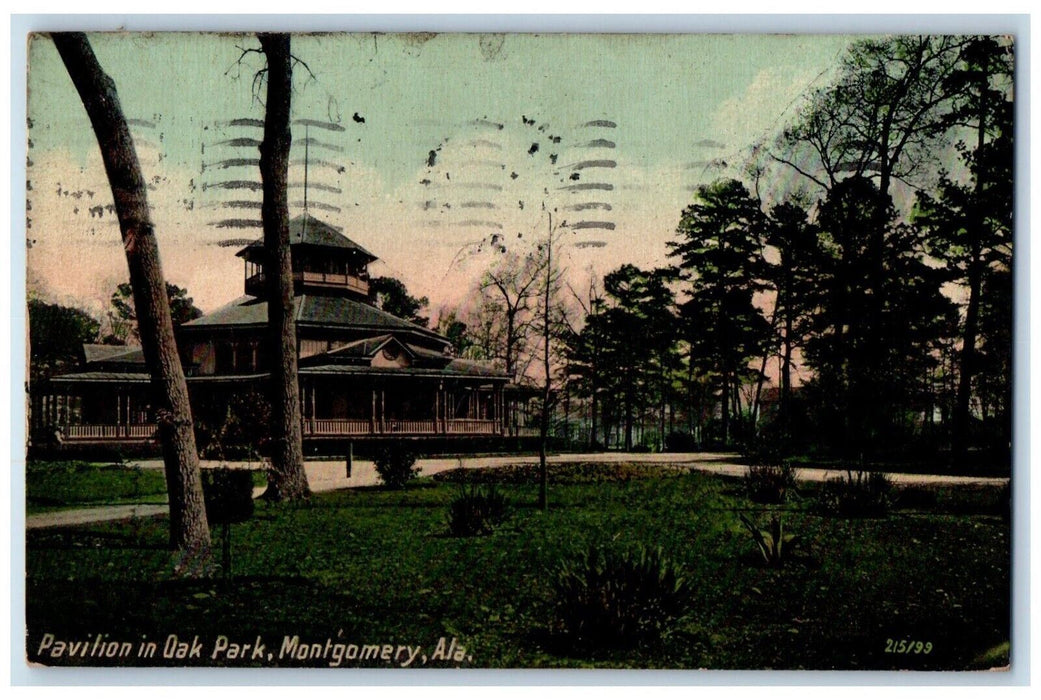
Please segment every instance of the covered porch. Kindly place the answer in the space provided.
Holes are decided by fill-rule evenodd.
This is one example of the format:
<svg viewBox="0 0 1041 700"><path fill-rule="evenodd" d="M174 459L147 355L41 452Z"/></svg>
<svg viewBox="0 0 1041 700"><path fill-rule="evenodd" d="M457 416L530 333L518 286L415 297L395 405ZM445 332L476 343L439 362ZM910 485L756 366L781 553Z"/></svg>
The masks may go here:
<svg viewBox="0 0 1041 700"><path fill-rule="evenodd" d="M30 436L35 440L44 441L114 444L147 442L156 438L158 427L155 422L149 398L149 378L147 374L90 372L68 377L51 378L44 390L30 394L29 417Z"/></svg>
<svg viewBox="0 0 1041 700"><path fill-rule="evenodd" d="M415 376L350 378L309 375L301 372L301 395L304 438L410 436L488 436L504 434L505 401L501 383L493 383L429 378L419 382Z"/></svg>
<svg viewBox="0 0 1041 700"><path fill-rule="evenodd" d="M504 382L473 378L402 375L391 373L362 376L324 375L302 370L300 376L302 430L305 441L353 438L425 437L464 438L471 436L515 436L532 432L517 425L517 416L524 412L504 390ZM108 373L82 373L54 378L31 395L29 410L31 438L38 444L85 444L111 445L147 443L158 439L156 419L149 399L151 389L148 376ZM266 375L259 374L246 377L188 378L195 419L206 419L206 406L215 395L225 400L239 391L247 396L261 396Z"/></svg>

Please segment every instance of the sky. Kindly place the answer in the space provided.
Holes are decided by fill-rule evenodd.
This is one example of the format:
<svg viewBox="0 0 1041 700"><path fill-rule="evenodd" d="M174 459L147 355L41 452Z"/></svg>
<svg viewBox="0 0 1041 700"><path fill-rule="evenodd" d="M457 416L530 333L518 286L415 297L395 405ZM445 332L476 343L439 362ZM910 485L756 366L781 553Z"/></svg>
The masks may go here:
<svg viewBox="0 0 1041 700"><path fill-rule="evenodd" d="M293 146L290 176L291 216L308 210L381 258L369 272L399 277L414 295L429 297L431 314L466 302L477 278L505 252L525 253L548 233L550 216L559 228L564 264L572 278L605 273L627 261L643 267L667 264L667 246L696 187L724 175L739 175L751 144L774 137L814 86L825 85L853 37L820 35L642 35L294 34ZM254 79L265 63L251 34L91 34L98 61L116 83L146 177L166 278L187 289L201 310L210 311L242 294L243 264L234 251L260 234L256 143L262 136L263 85ZM103 314L113 289L128 276L110 196L91 126L51 40L40 36L29 44L27 282L29 294Z"/></svg>

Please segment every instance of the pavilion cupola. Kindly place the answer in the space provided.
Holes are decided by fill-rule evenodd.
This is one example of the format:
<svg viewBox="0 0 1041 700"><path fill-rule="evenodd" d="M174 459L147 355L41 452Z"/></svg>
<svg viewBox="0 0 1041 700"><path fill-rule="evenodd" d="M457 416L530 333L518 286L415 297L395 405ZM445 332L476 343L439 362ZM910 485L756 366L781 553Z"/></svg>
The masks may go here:
<svg viewBox="0 0 1041 700"><path fill-rule="evenodd" d="M376 257L332 226L306 213L291 220L289 226L294 288L294 294L311 294L329 296L345 296L367 300L369 292L368 266ZM236 253L245 260L245 294L257 297L266 297L265 278L266 251L261 238Z"/></svg>

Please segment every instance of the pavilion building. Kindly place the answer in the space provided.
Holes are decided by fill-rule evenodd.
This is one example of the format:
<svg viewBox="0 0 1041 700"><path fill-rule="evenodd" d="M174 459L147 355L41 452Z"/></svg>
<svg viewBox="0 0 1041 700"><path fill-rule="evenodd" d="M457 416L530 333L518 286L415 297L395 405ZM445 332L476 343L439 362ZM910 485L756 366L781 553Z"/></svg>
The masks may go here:
<svg viewBox="0 0 1041 700"><path fill-rule="evenodd" d="M368 266L378 258L327 224L305 213L290 222L291 249L304 443L352 439L492 437L529 434L511 396L509 377L489 364L455 357L447 337L376 308L370 300ZM30 429L34 440L73 444L117 444L146 442L155 438L156 428L150 404L150 381L140 347L85 345L82 368L75 372L52 377L32 392ZM269 362L266 349L265 249L259 240L236 253L244 260L244 296L178 328L178 343L196 421L203 407L226 406L233 396L266 394Z"/></svg>

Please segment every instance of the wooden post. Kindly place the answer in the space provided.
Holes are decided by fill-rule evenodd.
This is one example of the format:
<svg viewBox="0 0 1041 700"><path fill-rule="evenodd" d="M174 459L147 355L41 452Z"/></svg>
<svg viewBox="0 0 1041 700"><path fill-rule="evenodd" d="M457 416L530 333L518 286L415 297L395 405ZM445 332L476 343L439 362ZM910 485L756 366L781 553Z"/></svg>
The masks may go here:
<svg viewBox="0 0 1041 700"><path fill-rule="evenodd" d="M386 431L385 389L381 387L380 392L380 400L379 404L380 416L380 432L382 433Z"/></svg>
<svg viewBox="0 0 1041 700"><path fill-rule="evenodd" d="M352 475L353 455L353 441L348 441L347 445L346 468L346 478L350 479Z"/></svg>
<svg viewBox="0 0 1041 700"><path fill-rule="evenodd" d="M378 432L377 427L377 419L376 396L376 390L372 388L371 393L372 398L371 405L371 431L374 435Z"/></svg>

